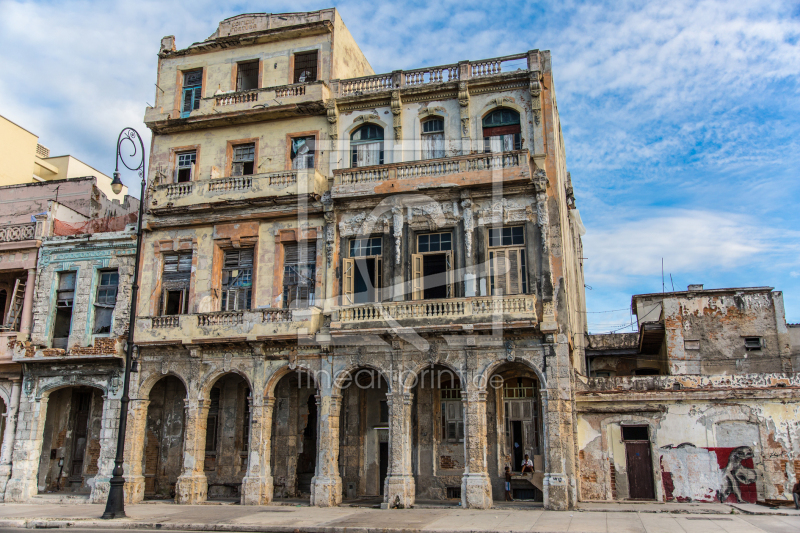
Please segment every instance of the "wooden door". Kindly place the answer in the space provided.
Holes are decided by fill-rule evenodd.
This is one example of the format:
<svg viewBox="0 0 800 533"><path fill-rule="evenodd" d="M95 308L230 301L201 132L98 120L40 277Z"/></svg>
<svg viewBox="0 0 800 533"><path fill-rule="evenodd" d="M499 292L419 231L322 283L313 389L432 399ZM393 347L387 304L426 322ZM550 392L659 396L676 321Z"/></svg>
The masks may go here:
<svg viewBox="0 0 800 533"><path fill-rule="evenodd" d="M71 481L80 481L82 477L86 448L88 437L88 427L92 393L90 392L82 392L75 394L74 398L76 405L74 428L74 437L72 450L71 473Z"/></svg>
<svg viewBox="0 0 800 533"><path fill-rule="evenodd" d="M646 441L638 441L636 442L626 442L626 458L629 488L629 495L630 499L655 499L650 448L650 442Z"/></svg>

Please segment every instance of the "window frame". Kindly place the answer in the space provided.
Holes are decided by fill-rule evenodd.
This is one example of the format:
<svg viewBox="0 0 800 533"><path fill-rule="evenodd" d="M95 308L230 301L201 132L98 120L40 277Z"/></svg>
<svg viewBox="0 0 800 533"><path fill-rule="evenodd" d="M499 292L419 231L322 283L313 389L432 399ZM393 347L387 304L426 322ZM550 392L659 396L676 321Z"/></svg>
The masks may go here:
<svg viewBox="0 0 800 533"><path fill-rule="evenodd" d="M244 139L229 140L227 143L226 155L227 161L227 177L235 177L252 176L258 174L259 142L259 138L246 138ZM251 174L240 174L234 175L234 165L239 161L234 161L236 148L239 147L251 144L254 146L253 153L253 169Z"/></svg>
<svg viewBox="0 0 800 533"><path fill-rule="evenodd" d="M489 153L499 153L492 148L492 137L499 137L502 144L504 136L510 135L514 135L513 142L513 150L522 150L522 116L520 112L514 109L506 107L500 107L492 110L483 116L481 120L481 133L484 143L484 152ZM488 119L504 112L509 112L516 115L516 121L512 120L505 121L501 119L499 124L495 125L486 125ZM501 148L500 152L508 151Z"/></svg>
<svg viewBox="0 0 800 533"><path fill-rule="evenodd" d="M225 312L250 311L253 307L253 297L255 269L255 247L242 247L240 248L230 248L222 249L222 262L220 272L220 287L219 310ZM238 253L237 266L227 266L228 260L228 254ZM250 252L249 267L247 264L246 257L243 265L243 253ZM249 271L249 276L242 278L243 273L239 273L234 276L232 272ZM239 291L244 291L244 302L240 302ZM240 308L240 303L245 306ZM228 277L226 282L226 272Z"/></svg>
<svg viewBox="0 0 800 533"><path fill-rule="evenodd" d="M312 131L308 132L300 132L287 135L287 170L311 170L316 168L317 160L318 131ZM303 139L308 143L309 139L311 142L311 148L308 153L310 153L311 164L306 163L305 167L299 168L295 167L295 163L296 157L291 156L294 152L294 142ZM307 153L305 157L309 157Z"/></svg>
<svg viewBox="0 0 800 533"><path fill-rule="evenodd" d="M98 275L93 304L94 312L92 330L92 335L97 336L110 336L112 332L114 323L114 312L119 294L119 269L108 269L106 270L98 270L97 275ZM110 316L108 326L108 331L97 331L98 327L98 317L105 313L98 313L98 308L103 309L110 309ZM100 291L110 291L113 287L113 303L108 303L106 295L106 301L100 303ZM103 280L105 276L116 276L116 284L103 284Z"/></svg>
<svg viewBox="0 0 800 533"><path fill-rule="evenodd" d="M307 50L297 51L292 54L292 68L290 74L290 79L289 84L306 83L314 82L319 80L319 63L320 56L319 49L315 49L311 50ZM297 70L304 67L298 67L298 56L309 56L314 55L313 79L305 79L302 81L298 80L301 76L297 75L303 72ZM310 68L307 65L306 68Z"/></svg>
<svg viewBox="0 0 800 533"><path fill-rule="evenodd" d="M379 236L353 237L348 239L345 257L343 257L343 266L342 287L343 305L358 305L371 302L355 302L355 294L361 294L355 292L355 270L360 268L356 261L374 260L374 269L373 276L376 282L372 288L373 292L372 302L382 302L384 281L383 274L383 236ZM354 245L357 241L359 245L359 250L368 248L371 253L354 255ZM373 253L375 245L376 240L379 252ZM367 241L367 246L361 246L362 241Z"/></svg>
<svg viewBox="0 0 800 533"><path fill-rule="evenodd" d="M445 144L445 121L443 116L435 115L422 120L420 126L421 145L420 156L422 160L437 159L446 157ZM426 144L431 141L435 135L441 135L441 147L434 148L426 157ZM438 122L441 122L441 130L425 131L426 125Z"/></svg>
<svg viewBox="0 0 800 533"><path fill-rule="evenodd" d="M351 168L365 168L358 165L358 154L357 147L361 145L372 144L379 144L378 153L379 151L378 161L377 165L385 165L385 137L386 135L385 128L373 122L368 122L361 125L352 131L350 135L350 144L351 156L350 158ZM368 130L371 126L381 133L380 138L368 139L362 139L354 140L354 136L363 130ZM374 165L364 165L367 166L376 166Z"/></svg>
<svg viewBox="0 0 800 533"><path fill-rule="evenodd" d="M197 149L189 150L175 151L175 160L174 183L184 183L194 181L195 175L197 156ZM190 164L181 166L181 158L191 155ZM188 179L181 181L181 171L188 169Z"/></svg>
<svg viewBox="0 0 800 533"><path fill-rule="evenodd" d="M282 308L286 309L297 308L303 309L312 307L316 304L317 280L317 256L319 252L315 238L310 240L290 241L282 242L283 250L282 249L283 264L281 284L281 292ZM287 262L287 246L297 246L296 262L291 263ZM308 280L306 284L307 291L305 301L297 296L301 288L300 277ZM305 255L305 262L300 261L301 257L301 247L304 247L307 253L313 245L313 255L309 254ZM287 275L297 276L297 283L287 284ZM290 287L295 287L295 299L289 300L289 294ZM310 268L310 275L306 276L300 272L300 268ZM295 302L306 302L299 305L291 305ZM294 269L293 274L290 269Z"/></svg>
<svg viewBox="0 0 800 533"><path fill-rule="evenodd" d="M261 72L261 61L258 59L250 59L236 62L233 74L233 82L232 84L236 92L240 92L256 90L260 88ZM242 67L255 66L255 72L254 87L242 88L243 82Z"/></svg>
<svg viewBox="0 0 800 533"><path fill-rule="evenodd" d="M461 388L440 388L439 391L441 434L441 442L454 443L464 443L464 414L463 401L460 396L461 392ZM456 406L457 413L452 417L447 406L451 405ZM451 426L454 430L454 436L451 437Z"/></svg>
<svg viewBox="0 0 800 533"><path fill-rule="evenodd" d="M178 316L188 314L189 305L189 296L191 285L191 270L194 258L192 250L175 250L162 253L161 284L161 294L159 310L159 316ZM170 293L179 293L178 312L168 314L167 311L170 298ZM167 279L167 274L174 274L174 278L183 277L187 278L184 280L177 279L171 280ZM167 271L167 265L174 262L175 266L174 272L171 267ZM176 258L175 261L171 261L172 256Z"/></svg>
<svg viewBox="0 0 800 533"><path fill-rule="evenodd" d="M496 294L498 282L494 272L499 268L500 259L498 252L503 251L503 261L507 261L510 252L517 252L518 292L504 292L502 296L509 296L530 294L530 287L527 270L528 265L527 258L527 246L524 225L515 226L505 226L494 228L487 228L487 257L489 265L489 295L494 296L500 296ZM504 286L508 288L512 282L510 267L505 274ZM492 231L500 231L500 244L492 244ZM521 228L520 234L521 242L514 242L514 228ZM502 244L505 240L504 230L510 229L509 236L511 244Z"/></svg>
<svg viewBox="0 0 800 533"><path fill-rule="evenodd" d="M188 118L192 112L199 109L205 78L205 68L191 68L193 69L179 70L179 81L181 89L178 109L180 113L180 118ZM189 75L199 72L199 76L200 80L198 84L188 85L187 80ZM186 109L187 95L190 109Z"/></svg>

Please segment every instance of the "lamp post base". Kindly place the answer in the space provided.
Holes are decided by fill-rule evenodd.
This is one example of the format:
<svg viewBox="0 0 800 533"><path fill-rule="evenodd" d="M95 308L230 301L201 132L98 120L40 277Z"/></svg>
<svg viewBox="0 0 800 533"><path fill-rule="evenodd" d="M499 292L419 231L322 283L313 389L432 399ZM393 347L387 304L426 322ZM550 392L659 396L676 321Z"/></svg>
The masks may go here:
<svg viewBox="0 0 800 533"><path fill-rule="evenodd" d="M125 502L124 487L125 482L123 476L113 476L110 481L110 488L104 514L102 515L102 519L108 519L125 518L126 516L124 506Z"/></svg>

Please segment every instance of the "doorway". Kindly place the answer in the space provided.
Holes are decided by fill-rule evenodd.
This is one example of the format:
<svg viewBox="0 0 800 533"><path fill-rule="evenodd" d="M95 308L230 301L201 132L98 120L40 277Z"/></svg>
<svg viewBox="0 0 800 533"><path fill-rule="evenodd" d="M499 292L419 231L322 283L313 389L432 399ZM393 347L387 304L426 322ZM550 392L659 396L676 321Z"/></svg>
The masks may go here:
<svg viewBox="0 0 800 533"><path fill-rule="evenodd" d="M380 273L378 271L380 260L373 257L374 258L359 259L355 260L354 265L355 269L354 276L354 303L356 304L373 302L378 300L377 295L377 289L380 285L378 278Z"/></svg>
<svg viewBox="0 0 800 533"><path fill-rule="evenodd" d="M524 459L524 453L525 447L524 443L523 422L516 420L511 422L513 455L513 460L512 471L517 472L521 471L521 466Z"/></svg>
<svg viewBox="0 0 800 533"><path fill-rule="evenodd" d="M424 293L424 299L443 299L448 297L447 292L447 254L424 254L423 259Z"/></svg>
<svg viewBox="0 0 800 533"><path fill-rule="evenodd" d="M629 489L629 499L651 500L655 499L652 466L648 426L622 426L622 437L626 450L626 461Z"/></svg>
<svg viewBox="0 0 800 533"><path fill-rule="evenodd" d="M385 480L387 476L388 469L389 455L388 449L389 447L388 442L379 442L379 485L380 495L384 495L384 488Z"/></svg>

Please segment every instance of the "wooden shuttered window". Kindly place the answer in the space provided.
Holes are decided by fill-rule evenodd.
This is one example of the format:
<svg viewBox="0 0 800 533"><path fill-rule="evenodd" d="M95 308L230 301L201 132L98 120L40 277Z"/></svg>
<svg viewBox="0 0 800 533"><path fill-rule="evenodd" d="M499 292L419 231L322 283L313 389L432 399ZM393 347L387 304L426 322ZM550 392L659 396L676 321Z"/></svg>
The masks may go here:
<svg viewBox="0 0 800 533"><path fill-rule="evenodd" d="M423 254L412 254L412 300L419 300L423 299Z"/></svg>
<svg viewBox="0 0 800 533"><path fill-rule="evenodd" d="M296 242L284 244L283 302L285 308L305 307L314 305L315 299L316 271L316 242Z"/></svg>
<svg viewBox="0 0 800 533"><path fill-rule="evenodd" d="M224 262L222 272L222 284L221 311L247 310L251 308L252 292L252 282L254 249L243 249L228 250L224 252Z"/></svg>
<svg viewBox="0 0 800 533"><path fill-rule="evenodd" d="M491 288L491 295L504 295L523 294L527 292L527 283L525 249L521 247L516 248L509 247L505 248L489 249Z"/></svg>

